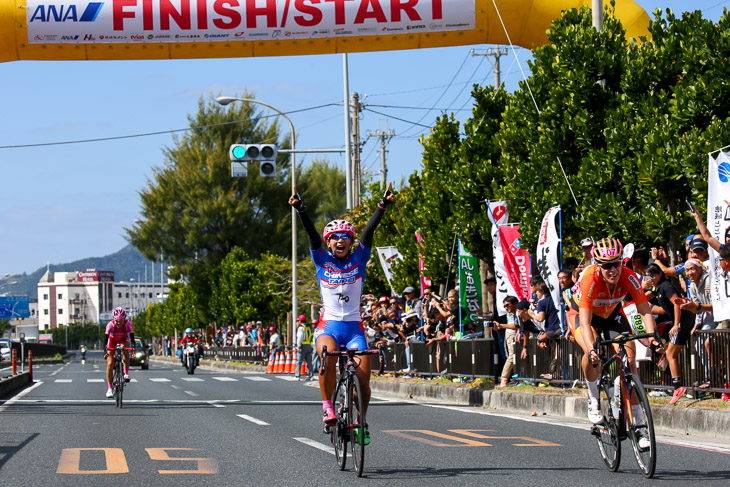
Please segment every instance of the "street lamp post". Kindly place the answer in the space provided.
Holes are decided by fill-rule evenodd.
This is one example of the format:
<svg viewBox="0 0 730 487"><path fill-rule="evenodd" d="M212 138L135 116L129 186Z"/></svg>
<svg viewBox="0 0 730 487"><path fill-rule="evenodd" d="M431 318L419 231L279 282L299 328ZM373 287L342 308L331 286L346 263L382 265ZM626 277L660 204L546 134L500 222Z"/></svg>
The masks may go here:
<svg viewBox="0 0 730 487"><path fill-rule="evenodd" d="M215 101L224 106L230 104L231 102L238 101L261 104L275 111L284 117L290 125L291 137L291 150L290 155L292 194L294 194L295 180L295 148L296 141L294 125L291 120L285 113L271 105L255 99L220 96ZM297 316L298 301L297 300L297 244L296 221L296 210L292 207L291 211L292 253L292 325Z"/></svg>

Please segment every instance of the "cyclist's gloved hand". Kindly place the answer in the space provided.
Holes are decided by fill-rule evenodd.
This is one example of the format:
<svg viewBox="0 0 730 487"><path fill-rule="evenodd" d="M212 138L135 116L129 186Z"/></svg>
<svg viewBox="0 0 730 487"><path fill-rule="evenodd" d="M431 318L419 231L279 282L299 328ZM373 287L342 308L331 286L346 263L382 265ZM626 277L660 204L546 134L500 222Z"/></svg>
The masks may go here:
<svg viewBox="0 0 730 487"><path fill-rule="evenodd" d="M289 205L294 207L298 212L304 211L306 208L303 203L301 196L298 193L295 186L293 188L293 194L288 201Z"/></svg>
<svg viewBox="0 0 730 487"><path fill-rule="evenodd" d="M395 201L395 196L392 190L392 183L389 182L386 190L379 204L379 206L383 209Z"/></svg>

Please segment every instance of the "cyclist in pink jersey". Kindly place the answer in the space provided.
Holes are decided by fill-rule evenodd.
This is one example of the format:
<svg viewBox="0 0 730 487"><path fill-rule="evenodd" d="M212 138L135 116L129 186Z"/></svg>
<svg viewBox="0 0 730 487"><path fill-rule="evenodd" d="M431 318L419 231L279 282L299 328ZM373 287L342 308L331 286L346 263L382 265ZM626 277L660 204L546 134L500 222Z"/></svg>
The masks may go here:
<svg viewBox="0 0 730 487"><path fill-rule="evenodd" d="M129 366L130 360L129 351L125 348L132 348L134 343L133 323L126 319L126 313L123 308L118 307L113 310L113 320L106 325L104 338L105 348L104 358L107 360L107 373L108 389L106 393L107 398L113 397L112 382L114 362L114 353L110 354L109 351L113 351L116 345L119 344L125 347L124 356L124 380L129 382Z"/></svg>

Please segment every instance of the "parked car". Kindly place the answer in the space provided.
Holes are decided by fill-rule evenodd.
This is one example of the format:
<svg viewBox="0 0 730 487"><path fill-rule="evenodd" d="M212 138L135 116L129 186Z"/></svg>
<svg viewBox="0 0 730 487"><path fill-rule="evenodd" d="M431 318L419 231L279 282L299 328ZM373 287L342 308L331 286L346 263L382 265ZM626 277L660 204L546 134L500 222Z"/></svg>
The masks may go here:
<svg viewBox="0 0 730 487"><path fill-rule="evenodd" d="M11 341L8 339L0 339L0 362L11 361Z"/></svg>
<svg viewBox="0 0 730 487"><path fill-rule="evenodd" d="M147 370L149 367L149 348L142 343L141 339L135 337L135 347L134 354L130 358L130 366L141 366L142 370Z"/></svg>

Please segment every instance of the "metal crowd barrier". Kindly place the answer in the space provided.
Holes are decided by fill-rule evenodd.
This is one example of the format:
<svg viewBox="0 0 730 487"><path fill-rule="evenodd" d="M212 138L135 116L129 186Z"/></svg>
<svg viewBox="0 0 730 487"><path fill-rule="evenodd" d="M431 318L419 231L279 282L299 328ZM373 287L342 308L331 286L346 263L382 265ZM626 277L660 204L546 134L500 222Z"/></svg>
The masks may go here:
<svg viewBox="0 0 730 487"><path fill-rule="evenodd" d="M494 338L443 342L428 345L423 342L411 342L407 349L404 343L396 343L383 348L384 373L402 374L407 367L406 352L411 355L411 372L428 377L442 376L461 377L497 377L501 376L503 360L499 353L499 344ZM728 365L730 361L730 330L697 331L680 353L681 375L683 385L689 389L698 390L700 385L709 382L708 392L730 392ZM546 348L537 347L537 340L532 339L528 342L526 359L521 359L522 343L515 343L515 363L511 374L521 380L536 381L547 381L557 384L567 384L584 380L581 367L582 351L579 345L561 338L546 342ZM638 368L641 381L650 389L672 389L671 374L668 367L662 372L655 361L641 361ZM259 363L264 363L263 349L257 347L211 348L204 357ZM377 372L379 368L379 356L372 356L372 371Z"/></svg>

